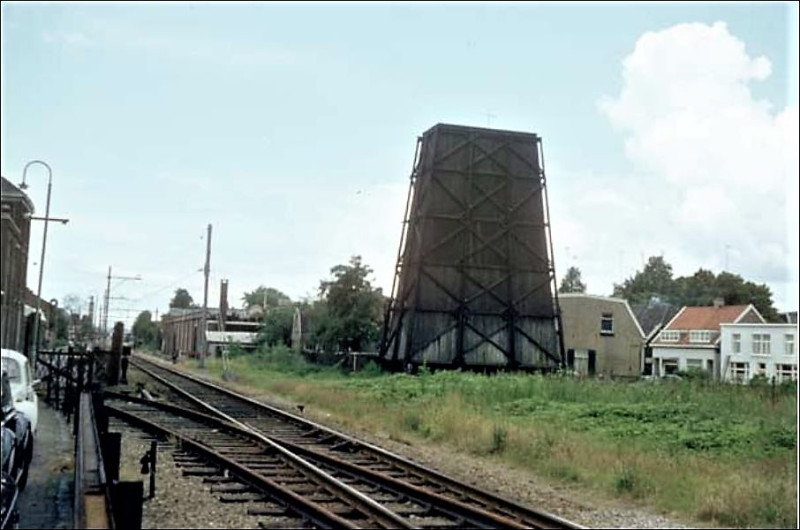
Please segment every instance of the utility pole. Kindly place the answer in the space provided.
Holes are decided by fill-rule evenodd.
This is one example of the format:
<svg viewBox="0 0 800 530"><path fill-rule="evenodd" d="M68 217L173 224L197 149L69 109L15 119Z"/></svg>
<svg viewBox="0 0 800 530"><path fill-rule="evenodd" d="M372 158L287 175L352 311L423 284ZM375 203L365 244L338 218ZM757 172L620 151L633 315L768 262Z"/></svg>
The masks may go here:
<svg viewBox="0 0 800 530"><path fill-rule="evenodd" d="M202 351L200 354L200 367L204 369L205 363L205 358L208 353L207 333L208 313L208 285L210 269L211 238L212 236L212 226L210 223L207 228L207 240L206 259L204 269L204 274L205 278L204 283L204 292L203 315L202 331L203 335L202 346Z"/></svg>
<svg viewBox="0 0 800 530"><path fill-rule="evenodd" d="M111 266L109 266L107 280L107 288L105 292L103 313L102 336L104 341L106 339L107 331L107 326L109 306L109 302L111 298L110 293L112 279L129 280L141 280L141 276L137 274L136 276L111 276Z"/></svg>
<svg viewBox="0 0 800 530"><path fill-rule="evenodd" d="M111 273L111 265L108 269L107 282L107 289L105 290L104 297L103 315L102 336L104 340L107 332L107 323L109 304L110 291Z"/></svg>

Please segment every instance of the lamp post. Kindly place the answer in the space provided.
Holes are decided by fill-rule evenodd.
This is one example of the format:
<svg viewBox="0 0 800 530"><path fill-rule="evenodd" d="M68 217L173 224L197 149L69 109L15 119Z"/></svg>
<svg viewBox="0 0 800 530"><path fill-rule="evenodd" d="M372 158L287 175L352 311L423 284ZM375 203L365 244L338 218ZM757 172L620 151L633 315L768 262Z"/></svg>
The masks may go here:
<svg viewBox="0 0 800 530"><path fill-rule="evenodd" d="M28 168L32 165L37 163L43 165L48 171L48 181L46 207L44 222L43 242L42 247L41 257L39 265L39 273L36 306L36 316L34 320L34 336L32 364L36 367L36 359L38 355L39 342L38 344L39 325L41 314L41 294L47 237L52 181L52 172L50 166L45 162L38 160L34 160L29 162L24 166L22 182L19 187L24 190L28 187L25 181Z"/></svg>

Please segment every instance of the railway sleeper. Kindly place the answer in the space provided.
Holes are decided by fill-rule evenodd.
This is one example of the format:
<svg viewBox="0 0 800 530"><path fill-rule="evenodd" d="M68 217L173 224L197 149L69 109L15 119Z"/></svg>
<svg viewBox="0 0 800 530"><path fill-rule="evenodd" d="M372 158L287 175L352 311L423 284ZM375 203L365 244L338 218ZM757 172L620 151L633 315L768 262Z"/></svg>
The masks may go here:
<svg viewBox="0 0 800 530"><path fill-rule="evenodd" d="M282 530L285 528L314 528L311 524L307 519L302 519L296 518L289 524L282 522L272 522L266 523L263 521L258 521L258 527L264 530Z"/></svg>
<svg viewBox="0 0 800 530"><path fill-rule="evenodd" d="M311 481L305 477L290 477L288 478L272 478L273 481L278 484L283 486L309 483Z"/></svg>
<svg viewBox="0 0 800 530"><path fill-rule="evenodd" d="M404 504L402 507L390 507L391 510L402 517L408 517L412 515L419 516L430 516L435 514L436 512L431 505L414 505L408 506Z"/></svg>
<svg viewBox="0 0 800 530"><path fill-rule="evenodd" d="M248 508L247 513L248 515L257 516L285 517L295 512L289 508L285 506L275 506L277 507L255 508Z"/></svg>
<svg viewBox="0 0 800 530"><path fill-rule="evenodd" d="M246 484L232 483L224 483L220 485L212 485L210 489L212 493L252 493L256 491L254 488Z"/></svg>
<svg viewBox="0 0 800 530"><path fill-rule="evenodd" d="M355 449L350 441L344 440L340 442L333 445L328 448L331 451L351 451Z"/></svg>
<svg viewBox="0 0 800 530"><path fill-rule="evenodd" d="M208 477L218 475L222 475L222 471L218 469L205 469L198 469L182 470L182 476L193 476Z"/></svg>
<svg viewBox="0 0 800 530"><path fill-rule="evenodd" d="M210 476L209 477L205 477L202 479L202 483L219 484L238 483L238 481L232 477L222 476Z"/></svg>
<svg viewBox="0 0 800 530"><path fill-rule="evenodd" d="M407 501L407 497L405 495L393 493L384 493L379 495L371 496L372 499L380 503L392 503L403 502Z"/></svg>
<svg viewBox="0 0 800 530"><path fill-rule="evenodd" d="M263 494L256 493L244 493L228 495L223 495L218 498L220 502L225 503L239 503L262 502L269 499L266 499Z"/></svg>

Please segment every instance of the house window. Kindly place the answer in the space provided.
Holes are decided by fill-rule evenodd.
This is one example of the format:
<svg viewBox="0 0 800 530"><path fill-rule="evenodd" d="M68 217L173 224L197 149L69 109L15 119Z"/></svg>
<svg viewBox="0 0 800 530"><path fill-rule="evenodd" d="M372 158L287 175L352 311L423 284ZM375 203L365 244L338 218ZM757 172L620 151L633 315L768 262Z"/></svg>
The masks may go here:
<svg viewBox="0 0 800 530"><path fill-rule="evenodd" d="M613 313L603 313L601 319L601 329L600 331L601 335L613 335Z"/></svg>
<svg viewBox="0 0 800 530"><path fill-rule="evenodd" d="M770 334L753 334L752 353L756 355L770 355Z"/></svg>
<svg viewBox="0 0 800 530"><path fill-rule="evenodd" d="M667 330L661 332L661 340L664 342L678 342L680 338L680 331L665 331Z"/></svg>
<svg viewBox="0 0 800 530"><path fill-rule="evenodd" d="M787 381L796 381L798 372L797 365L791 364L777 364L776 367L776 379L778 382Z"/></svg>
<svg viewBox="0 0 800 530"><path fill-rule="evenodd" d="M756 375L766 375L766 363L758 363L757 366Z"/></svg>
<svg viewBox="0 0 800 530"><path fill-rule="evenodd" d="M664 375L673 374L678 371L678 359L663 359L663 364Z"/></svg>
<svg viewBox="0 0 800 530"><path fill-rule="evenodd" d="M732 335L732 353L735 354L740 354L741 352L741 335L737 333Z"/></svg>
<svg viewBox="0 0 800 530"><path fill-rule="evenodd" d="M691 343L706 343L710 342L711 336L711 332L706 330L702 330L696 331L692 330L690 333L689 339Z"/></svg>
<svg viewBox="0 0 800 530"><path fill-rule="evenodd" d="M786 334L784 339L785 353L787 355L794 355L795 351L795 347L794 343L795 339L795 334Z"/></svg>
<svg viewBox="0 0 800 530"><path fill-rule="evenodd" d="M687 370L702 370L703 368L703 361L700 359L687 359L686 363L687 365Z"/></svg>
<svg viewBox="0 0 800 530"><path fill-rule="evenodd" d="M743 362L735 362L731 364L731 375L733 380L740 381L749 381L749 363Z"/></svg>

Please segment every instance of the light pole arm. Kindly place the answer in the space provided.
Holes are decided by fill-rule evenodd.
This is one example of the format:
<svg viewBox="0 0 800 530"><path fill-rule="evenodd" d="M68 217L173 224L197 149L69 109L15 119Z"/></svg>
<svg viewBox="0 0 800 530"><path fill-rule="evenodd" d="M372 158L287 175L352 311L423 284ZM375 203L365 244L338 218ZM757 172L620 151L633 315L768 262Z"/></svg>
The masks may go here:
<svg viewBox="0 0 800 530"><path fill-rule="evenodd" d="M39 334L41 306L41 294L43 277L44 261L45 257L48 227L48 222L50 210L50 205L52 182L52 170L48 164L39 160L34 160L29 162L24 166L23 173L23 181L20 188L25 189L26 185L26 176L28 168L32 165L37 163L43 165L48 171L48 182L45 217L42 249L40 262L36 305L36 316L34 320L34 332L33 355L32 360L35 368L39 349Z"/></svg>

